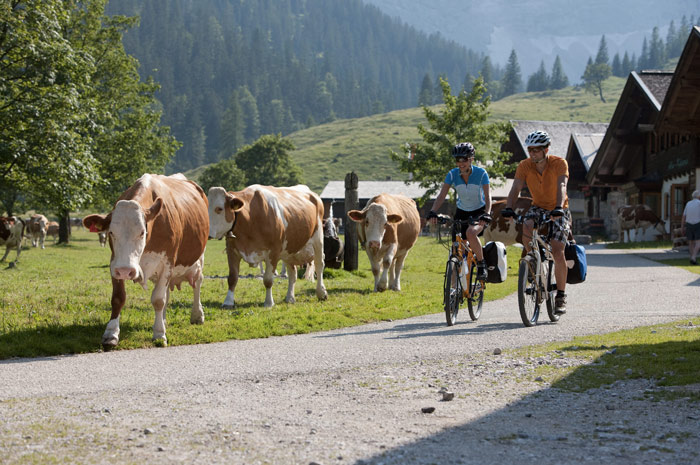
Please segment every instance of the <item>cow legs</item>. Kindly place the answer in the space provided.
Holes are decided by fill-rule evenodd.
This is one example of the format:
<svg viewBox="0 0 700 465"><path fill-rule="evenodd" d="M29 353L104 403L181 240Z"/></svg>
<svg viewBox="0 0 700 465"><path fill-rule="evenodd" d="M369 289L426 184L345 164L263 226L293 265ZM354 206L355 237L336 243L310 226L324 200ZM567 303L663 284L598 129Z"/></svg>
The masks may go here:
<svg viewBox="0 0 700 465"><path fill-rule="evenodd" d="M203 280L203 276L201 272L201 269L203 269L203 260L204 256L202 256L199 261L200 263L200 271L197 273L197 277L193 285L193 306L192 306L190 322L192 324L204 324L204 315L203 308L201 302L201 287Z"/></svg>
<svg viewBox="0 0 700 465"><path fill-rule="evenodd" d="M295 303L295 286L297 279L297 267L294 265L286 265L288 269L288 289L287 294L285 298L285 302L290 303ZM283 266L286 264L283 261Z"/></svg>
<svg viewBox="0 0 700 465"><path fill-rule="evenodd" d="M388 249L379 263L380 269L377 271L381 271L381 275L377 274L375 276L375 291L381 292L385 291L388 287L389 281L389 272L392 266L394 259L396 251L396 244L392 244ZM393 275L393 269L392 272Z"/></svg>
<svg viewBox="0 0 700 465"><path fill-rule="evenodd" d="M10 247L8 246L6 249L5 253L0 261L0 262L4 262L10 251ZM19 253L18 253L17 258L18 260L19 254Z"/></svg>
<svg viewBox="0 0 700 465"><path fill-rule="evenodd" d="M321 227L317 228L315 240L313 245L314 249L314 263L313 265L315 269L317 282L316 285L316 295L319 300L326 300L328 296L326 289L323 282L323 273L325 264L324 260L323 241L323 232ZM322 219L319 223L319 226L322 225Z"/></svg>
<svg viewBox="0 0 700 465"><path fill-rule="evenodd" d="M233 309L235 305L234 293L239 277L239 272L241 257L236 253L232 242L233 240L227 237L226 240L226 249L228 261L229 273L227 281L228 283L228 291L224 303L222 304L222 308L229 309Z"/></svg>
<svg viewBox="0 0 700 465"><path fill-rule="evenodd" d="M265 271L263 278L263 283L265 287L266 291L266 295L264 305L264 307L268 308L274 306L274 300L272 294L272 288L274 281L274 270L277 264L276 261L273 266L271 259L267 258L265 261L266 266ZM293 288L292 279L296 280L296 269L294 268L293 270L289 270L289 279L290 285L292 289L292 299L293 297Z"/></svg>
<svg viewBox="0 0 700 465"><path fill-rule="evenodd" d="M119 339L120 328L119 327L119 319L121 311L126 301L125 284L123 280L117 280L112 278L113 291L112 293L111 304L112 310L110 320L102 337L102 345L104 350L109 350L117 346Z"/></svg>
<svg viewBox="0 0 700 465"><path fill-rule="evenodd" d="M151 302L155 312L155 316L153 328L153 341L156 342L161 341L165 347L167 343L164 314L168 295L167 280L161 279L156 284L151 296Z"/></svg>
<svg viewBox="0 0 700 465"><path fill-rule="evenodd" d="M407 250L405 253L397 254L390 269L390 274L389 289L397 291L401 291L400 278L402 268L407 254Z"/></svg>

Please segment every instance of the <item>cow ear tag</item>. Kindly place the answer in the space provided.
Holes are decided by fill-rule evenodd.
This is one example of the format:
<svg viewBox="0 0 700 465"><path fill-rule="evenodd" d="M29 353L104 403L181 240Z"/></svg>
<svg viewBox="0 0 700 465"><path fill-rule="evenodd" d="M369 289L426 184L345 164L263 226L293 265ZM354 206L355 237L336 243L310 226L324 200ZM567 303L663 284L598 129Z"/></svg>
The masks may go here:
<svg viewBox="0 0 700 465"><path fill-rule="evenodd" d="M101 230L97 228L97 227L94 223L90 225L89 231L92 232L101 232Z"/></svg>

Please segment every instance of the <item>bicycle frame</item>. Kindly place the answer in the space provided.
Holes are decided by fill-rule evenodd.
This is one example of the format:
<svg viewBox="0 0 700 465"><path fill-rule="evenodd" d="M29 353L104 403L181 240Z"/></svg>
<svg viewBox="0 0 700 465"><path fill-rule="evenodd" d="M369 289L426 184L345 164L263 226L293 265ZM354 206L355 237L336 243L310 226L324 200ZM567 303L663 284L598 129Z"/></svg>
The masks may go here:
<svg viewBox="0 0 700 465"><path fill-rule="evenodd" d="M532 271L535 276L538 292L538 302L542 302L543 298L540 294L546 286L540 285L547 282L547 278L546 274L547 270L542 266L545 261L551 265L554 261L549 240L550 233L544 239L539 232L539 227L551 220L544 214L540 217L535 219L532 231L532 236L529 242L530 250L525 257L530 257L534 262L535 269ZM519 222L523 223L527 220L522 216ZM520 261L521 262L526 258L521 258ZM552 291L547 288L546 292Z"/></svg>
<svg viewBox="0 0 700 465"><path fill-rule="evenodd" d="M528 243L530 250L519 260L518 285L518 300L521 319L525 326L532 326L536 324L540 314L541 304L545 301L549 318L553 323L559 320L559 315L554 312L554 293L557 289L553 279L554 261L550 242L552 233L551 224L548 234L544 237L538 229L543 225L551 221L547 213L535 218L531 218L533 222L532 235ZM518 215L517 222L521 224L530 219Z"/></svg>
<svg viewBox="0 0 700 465"><path fill-rule="evenodd" d="M460 305L466 297L470 318L474 321L478 319L481 313L485 284L483 280L476 280L477 259L468 241L462 237L458 230L466 222L458 220L452 220L452 234L456 238L451 244L448 259L446 264L445 279L443 291L443 301L448 327L455 324ZM440 218L442 225L450 220L444 218ZM474 221L468 222L475 225Z"/></svg>
<svg viewBox="0 0 700 465"><path fill-rule="evenodd" d="M473 264L477 264L477 259L467 239L463 239L458 228L464 221L456 220L452 220L452 231L455 235L455 240L452 244L449 259L456 258L458 270L460 271L460 276L462 266L467 265L467 273L471 273L472 267ZM479 291L471 286L467 285L467 289L463 289L463 297L470 298ZM480 281L482 289L485 289L485 285L484 281ZM470 283L470 276L467 276L466 282ZM475 224L473 221L468 224Z"/></svg>

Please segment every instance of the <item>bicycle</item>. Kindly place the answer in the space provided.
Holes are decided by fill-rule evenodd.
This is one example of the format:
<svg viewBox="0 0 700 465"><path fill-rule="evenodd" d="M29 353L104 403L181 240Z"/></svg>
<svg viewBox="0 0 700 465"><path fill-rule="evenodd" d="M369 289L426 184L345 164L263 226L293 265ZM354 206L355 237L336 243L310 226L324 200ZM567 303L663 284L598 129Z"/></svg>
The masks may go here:
<svg viewBox="0 0 700 465"><path fill-rule="evenodd" d="M477 279L477 259L467 240L462 238L460 230L463 224L477 224L479 220L452 220L443 216L439 216L437 221L441 224L452 223L451 232L456 238L450 248L450 254L446 265L443 300L447 326L451 326L455 324L460 305L466 297L470 318L474 321L478 320L481 313L485 286L485 281Z"/></svg>
<svg viewBox="0 0 700 465"><path fill-rule="evenodd" d="M546 235L540 233L539 228L551 222L548 214L544 214L533 219L534 223L532 237L530 241L530 251L519 261L518 284L518 301L520 314L523 324L527 327L533 327L537 322L540 314L541 304L545 302L550 321L557 322L561 316L554 312L555 308L556 286L554 274L554 259L552 254L550 242L552 228L550 227ZM516 221L522 224L527 218L518 215Z"/></svg>

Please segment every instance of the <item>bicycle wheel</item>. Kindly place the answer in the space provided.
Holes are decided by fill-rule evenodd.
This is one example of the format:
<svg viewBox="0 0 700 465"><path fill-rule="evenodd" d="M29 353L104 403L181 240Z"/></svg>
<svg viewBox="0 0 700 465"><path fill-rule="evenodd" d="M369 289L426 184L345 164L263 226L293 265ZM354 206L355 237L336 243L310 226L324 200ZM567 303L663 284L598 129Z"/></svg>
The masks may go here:
<svg viewBox="0 0 700 465"><path fill-rule="evenodd" d="M535 264L531 257L527 256L520 261L518 280L518 301L520 314L523 324L527 327L535 326L539 317L540 305L538 301L538 293L536 287L536 277L534 273Z"/></svg>
<svg viewBox="0 0 700 465"><path fill-rule="evenodd" d="M484 291L483 283L477 279L477 267L476 263L472 263L469 272L469 295L467 301L470 318L474 321L478 320L481 313L483 301Z"/></svg>
<svg viewBox="0 0 700 465"><path fill-rule="evenodd" d="M458 312L462 294L462 289L459 278L459 266L456 257L451 257L448 261L446 267L444 286L444 307L446 318L447 326L451 326L455 324Z"/></svg>
<svg viewBox="0 0 700 465"><path fill-rule="evenodd" d="M547 286L546 303L547 311L550 321L555 322L559 321L561 315L554 312L555 306L555 300L557 289L554 276L554 262L548 261L545 266L547 267Z"/></svg>

